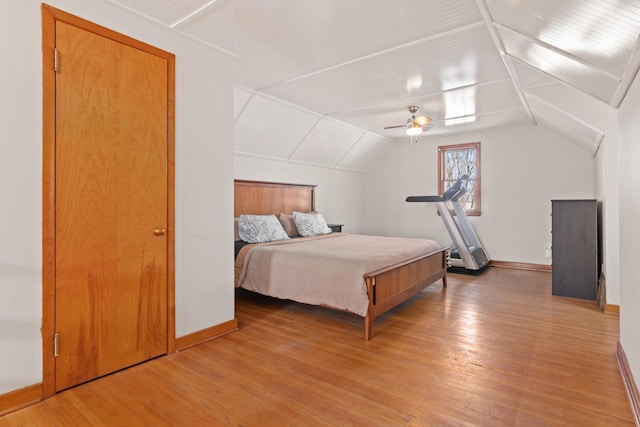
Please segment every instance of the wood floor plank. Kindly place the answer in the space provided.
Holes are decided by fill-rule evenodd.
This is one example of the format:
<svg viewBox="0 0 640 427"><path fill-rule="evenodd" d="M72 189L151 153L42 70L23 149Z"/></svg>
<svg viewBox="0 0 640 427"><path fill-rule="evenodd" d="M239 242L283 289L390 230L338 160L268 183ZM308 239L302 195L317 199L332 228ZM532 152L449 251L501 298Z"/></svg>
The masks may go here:
<svg viewBox="0 0 640 427"><path fill-rule="evenodd" d="M136 425L333 426L634 426L634 419L614 355L619 333L618 317L599 313L594 302L551 296L551 275L547 272L491 268L479 277L450 274L447 289L437 283L375 321L371 341L362 340L362 318L352 314L265 297L238 290L236 308L239 330L215 340L119 372L60 393L43 402L1 417L0 426Z"/></svg>

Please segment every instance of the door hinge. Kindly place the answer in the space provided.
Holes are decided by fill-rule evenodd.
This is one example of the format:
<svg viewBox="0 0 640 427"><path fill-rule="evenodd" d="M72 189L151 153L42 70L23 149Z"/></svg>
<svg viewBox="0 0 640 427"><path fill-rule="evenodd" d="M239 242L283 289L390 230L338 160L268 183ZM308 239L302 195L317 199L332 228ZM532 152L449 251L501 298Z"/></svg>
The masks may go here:
<svg viewBox="0 0 640 427"><path fill-rule="evenodd" d="M57 357L59 354L59 337L57 333L55 334L54 335L54 357Z"/></svg>
<svg viewBox="0 0 640 427"><path fill-rule="evenodd" d="M55 72L59 72L59 54L57 48L54 48L54 70Z"/></svg>

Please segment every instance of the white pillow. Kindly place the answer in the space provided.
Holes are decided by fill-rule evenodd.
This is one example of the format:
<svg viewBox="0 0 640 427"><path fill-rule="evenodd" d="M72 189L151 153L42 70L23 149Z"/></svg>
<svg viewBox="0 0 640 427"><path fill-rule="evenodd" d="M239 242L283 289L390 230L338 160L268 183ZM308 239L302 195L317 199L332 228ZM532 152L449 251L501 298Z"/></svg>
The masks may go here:
<svg viewBox="0 0 640 427"><path fill-rule="evenodd" d="M238 228L240 240L250 243L258 243L290 239L275 215L240 215L238 221Z"/></svg>
<svg viewBox="0 0 640 427"><path fill-rule="evenodd" d="M301 236L311 236L331 233L333 231L328 226L323 216L318 213L302 213L293 211L293 216L294 222L298 231Z"/></svg>
<svg viewBox="0 0 640 427"><path fill-rule="evenodd" d="M241 240L239 236L239 228L238 223L239 219L240 218L236 217L234 219L234 240L237 241Z"/></svg>

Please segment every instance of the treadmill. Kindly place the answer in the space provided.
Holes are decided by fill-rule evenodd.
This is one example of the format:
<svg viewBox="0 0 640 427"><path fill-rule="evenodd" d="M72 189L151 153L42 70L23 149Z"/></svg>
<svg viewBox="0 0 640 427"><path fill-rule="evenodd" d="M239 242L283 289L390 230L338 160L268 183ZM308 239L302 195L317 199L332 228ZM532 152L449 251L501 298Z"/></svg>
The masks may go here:
<svg viewBox="0 0 640 427"><path fill-rule="evenodd" d="M462 182L468 178L466 174L457 180L451 187L440 196L411 196L406 198L406 202L418 202L435 203L439 213L453 241L452 245L447 254L447 271L469 274L479 274L489 266L489 260L467 216L464 208L459 200L467 191ZM454 210L456 217L452 215L449 206Z"/></svg>

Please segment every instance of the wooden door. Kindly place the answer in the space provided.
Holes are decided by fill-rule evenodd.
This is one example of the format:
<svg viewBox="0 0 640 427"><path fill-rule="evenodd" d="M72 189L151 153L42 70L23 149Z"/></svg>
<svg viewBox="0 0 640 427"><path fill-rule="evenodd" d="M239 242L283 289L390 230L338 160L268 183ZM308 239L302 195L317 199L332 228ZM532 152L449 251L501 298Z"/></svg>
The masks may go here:
<svg viewBox="0 0 640 427"><path fill-rule="evenodd" d="M55 42L57 53L57 71L55 75L55 332L56 336L55 391L61 390L166 353L168 348L167 225L168 199L168 67L166 59L58 20L55 26Z"/></svg>

